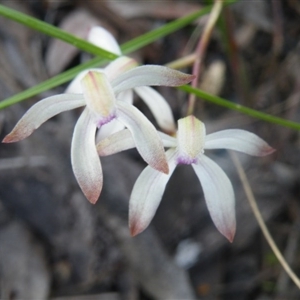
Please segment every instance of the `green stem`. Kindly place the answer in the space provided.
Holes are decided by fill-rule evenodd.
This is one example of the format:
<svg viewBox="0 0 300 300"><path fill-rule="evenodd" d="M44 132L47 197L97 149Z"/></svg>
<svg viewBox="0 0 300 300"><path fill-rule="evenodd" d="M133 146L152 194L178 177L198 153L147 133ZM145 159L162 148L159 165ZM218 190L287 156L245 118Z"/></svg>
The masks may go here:
<svg viewBox="0 0 300 300"><path fill-rule="evenodd" d="M189 93L195 94L198 97L206 101L225 107L229 109L234 110L252 117L269 122L275 124L294 129L300 130L300 123L295 122L287 120L264 113L229 101L220 97L212 95L201 90L192 87L187 85L179 87L179 89Z"/></svg>

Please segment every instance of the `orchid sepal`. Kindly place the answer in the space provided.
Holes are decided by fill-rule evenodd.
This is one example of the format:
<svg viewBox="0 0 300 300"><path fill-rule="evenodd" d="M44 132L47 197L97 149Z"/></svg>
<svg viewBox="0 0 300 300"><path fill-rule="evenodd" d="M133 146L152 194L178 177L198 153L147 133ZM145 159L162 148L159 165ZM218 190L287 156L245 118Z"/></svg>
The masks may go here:
<svg viewBox="0 0 300 300"><path fill-rule="evenodd" d="M166 154L169 166L169 174L165 174L153 169L149 166L145 168L138 178L135 184L130 198L129 209L129 226L131 235L135 236L140 233L147 228L149 224L153 218L162 198L166 185L169 179L173 173L176 166L176 160L175 162L176 155L174 149L171 149L166 152Z"/></svg>
<svg viewBox="0 0 300 300"><path fill-rule="evenodd" d="M58 94L60 95L51 96L44 99L38 102L30 108L18 122L10 133L3 139L2 143L9 143L21 141L29 136L46 121L56 115L62 112L80 107L85 105L85 101L83 95L71 94Z"/></svg>
<svg viewBox="0 0 300 300"><path fill-rule="evenodd" d="M163 145L155 128L150 122L138 109L133 106L121 101L117 101L116 105L117 107L117 119L121 122L130 130L135 143L135 145L140 154L147 163L152 167L157 170L167 174L169 172L168 165L164 151Z"/></svg>
<svg viewBox="0 0 300 300"><path fill-rule="evenodd" d="M233 150L245 153L249 155L256 156L265 156L271 154L276 150L269 145L262 139L253 133L245 130L237 129L227 129L229 130L224 130L213 133L207 135L205 139L205 149L219 149L221 148Z"/></svg>
<svg viewBox="0 0 300 300"><path fill-rule="evenodd" d="M201 184L204 193L204 197L211 217L218 230L232 243L236 229L235 206L235 200L233 188L231 183L224 171L213 161L205 155L200 155L196 164L191 164Z"/></svg>
<svg viewBox="0 0 300 300"><path fill-rule="evenodd" d="M165 99L158 92L152 88L147 86L138 87L134 88L134 90L140 97L150 109L156 121L161 129L166 132L171 134L176 132L176 127L172 111L169 105Z"/></svg>
<svg viewBox="0 0 300 300"><path fill-rule="evenodd" d="M110 135L106 138L98 142L96 146L99 156L106 156L110 155L130 149L133 149L135 146L135 142L130 131L128 129L124 129ZM176 139L164 133L158 131L157 133L162 141L164 147L176 147Z"/></svg>
<svg viewBox="0 0 300 300"><path fill-rule="evenodd" d="M117 55L121 55L121 50L116 40L112 34L108 31L100 26L93 26L89 31L87 40L91 43L101 48L113 53Z"/></svg>
<svg viewBox="0 0 300 300"><path fill-rule="evenodd" d="M121 56L113 61L105 67L105 73L109 79L109 80L113 80L123 73L137 67L138 65L137 61L129 57L125 56Z"/></svg>
<svg viewBox="0 0 300 300"><path fill-rule="evenodd" d="M125 90L130 89L137 87L144 86L179 86L191 82L196 76L187 74L181 72L167 67L154 65L145 65L143 66L139 66L128 71L122 74L112 81L112 85L116 94L117 94Z"/></svg>
<svg viewBox="0 0 300 300"><path fill-rule="evenodd" d="M71 161L74 174L80 187L87 199L93 204L95 204L99 197L102 189L103 182L102 167L96 150L95 141L96 126L92 114L87 107L85 108L78 120L74 129L71 146Z"/></svg>

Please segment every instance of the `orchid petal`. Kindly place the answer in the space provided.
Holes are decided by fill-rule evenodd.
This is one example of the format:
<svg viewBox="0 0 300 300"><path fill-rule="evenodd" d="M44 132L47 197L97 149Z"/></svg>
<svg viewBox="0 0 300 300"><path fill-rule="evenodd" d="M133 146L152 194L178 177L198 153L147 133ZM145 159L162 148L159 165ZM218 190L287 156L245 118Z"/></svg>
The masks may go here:
<svg viewBox="0 0 300 300"><path fill-rule="evenodd" d="M97 145L97 150L99 155L102 156L112 155L113 154L130 149L135 148L135 143L131 133L128 129L124 129L115 133L100 141ZM176 139L161 132L158 132L159 135L165 147L176 147L177 141L176 143Z"/></svg>
<svg viewBox="0 0 300 300"><path fill-rule="evenodd" d="M246 153L247 154L255 156L265 156L271 154L276 150L270 146L262 139L256 135L250 132L244 130L234 129L230 129L228 130L224 130L213 133L206 136L205 143L205 149L217 149L221 148L234 150Z"/></svg>
<svg viewBox="0 0 300 300"><path fill-rule="evenodd" d="M123 56L122 56L109 63L105 68L105 73L108 77L110 81L115 79L116 77L125 72L138 66L138 65L137 61L129 57Z"/></svg>
<svg viewBox="0 0 300 300"><path fill-rule="evenodd" d="M131 90L126 90L117 95L117 101L121 101L125 102L129 104L133 104L133 91Z"/></svg>
<svg viewBox="0 0 300 300"><path fill-rule="evenodd" d="M205 136L206 131L204 123L199 120L193 116L189 116L178 120L178 130L177 134L178 144L178 163L183 164L188 164L195 163L199 154L203 153L204 146Z"/></svg>
<svg viewBox="0 0 300 300"><path fill-rule="evenodd" d="M97 46L103 49L118 55L121 55L121 50L116 40L112 34L101 26L95 26L90 29L88 36L88 41Z"/></svg>
<svg viewBox="0 0 300 300"><path fill-rule="evenodd" d="M164 174L153 169L149 166L145 168L138 178L135 184L130 198L129 209L129 224L131 235L134 236L140 233L145 230L153 218L162 198L166 185L175 169L176 165L175 156L175 149L171 149L166 152L167 159L169 164L169 174Z"/></svg>
<svg viewBox="0 0 300 300"><path fill-rule="evenodd" d="M98 155L102 156L106 156L120 152L126 150L131 149L135 147L135 143L131 133L128 129L124 129L120 131L113 134L102 140L98 143L96 147L97 149Z"/></svg>
<svg viewBox="0 0 300 300"><path fill-rule="evenodd" d="M137 149L143 158L150 166L159 171L166 173L168 173L168 165L166 159L162 142L154 126L150 122L138 109L133 106L121 101L117 101L118 112L117 113L117 119L123 123L131 132Z"/></svg>
<svg viewBox="0 0 300 300"><path fill-rule="evenodd" d="M89 71L85 77L81 80L83 91L84 96L86 101L87 107L96 114L97 114L100 119L97 126L100 126L112 120L115 116L115 99L114 92L109 81L108 80L107 76L103 73L93 71Z"/></svg>
<svg viewBox="0 0 300 300"><path fill-rule="evenodd" d="M177 139L172 136L169 135L162 132L158 131L158 133L163 143L164 147L168 147L166 148L172 147L176 147L177 145Z"/></svg>
<svg viewBox="0 0 300 300"><path fill-rule="evenodd" d="M65 92L66 93L82 94L83 92L82 88L81 81L88 72L91 71L99 72L103 73L105 71L102 69L98 68L95 68L91 69L85 70L79 73L70 83L66 89Z"/></svg>
<svg viewBox="0 0 300 300"><path fill-rule="evenodd" d="M100 128L97 133L96 138L96 140L97 142L102 140L117 132L122 130L125 128L124 124L115 119L114 119L107 123L100 127Z"/></svg>
<svg viewBox="0 0 300 300"><path fill-rule="evenodd" d="M193 80L194 76L177 71L163 66L151 65L141 66L132 69L120 75L112 81L115 93L117 94L125 90L135 88L141 86L179 86L188 83Z"/></svg>
<svg viewBox="0 0 300 300"><path fill-rule="evenodd" d="M77 122L74 130L71 147L71 160L74 174L81 189L89 201L94 204L99 197L102 189L103 180L101 164L96 150L95 141L96 124L95 123L92 115L88 108L85 108Z"/></svg>
<svg viewBox="0 0 300 300"><path fill-rule="evenodd" d="M11 132L4 138L3 142L6 143L16 142L24 139L29 136L29 135L46 121L52 117L62 112L80 107L85 105L85 101L83 95L71 94L61 94L46 98L38 102L29 109L19 121Z"/></svg>
<svg viewBox="0 0 300 300"><path fill-rule="evenodd" d="M229 179L222 169L212 160L204 155L200 155L197 164L192 164L195 172L202 186L207 206L211 217L216 227L231 243L234 237L236 228L235 209L235 199L232 185Z"/></svg>
<svg viewBox="0 0 300 300"><path fill-rule="evenodd" d="M158 124L164 131L172 133L176 131L175 122L173 116L172 111L168 103L157 91L152 88L147 86L137 87L134 90L146 104L148 106L156 120Z"/></svg>

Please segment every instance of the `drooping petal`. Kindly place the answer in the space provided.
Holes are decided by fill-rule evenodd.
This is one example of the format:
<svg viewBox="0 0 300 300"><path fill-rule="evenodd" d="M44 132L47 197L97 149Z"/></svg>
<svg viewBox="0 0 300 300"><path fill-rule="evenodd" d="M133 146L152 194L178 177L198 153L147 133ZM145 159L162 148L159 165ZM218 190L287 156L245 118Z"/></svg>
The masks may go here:
<svg viewBox="0 0 300 300"><path fill-rule="evenodd" d="M113 87L116 94L117 94L125 90L130 89L141 86L179 86L188 83L193 80L194 76L180 72L163 66L151 65L146 65L134 68L120 75L115 79L112 82Z"/></svg>
<svg viewBox="0 0 300 300"><path fill-rule="evenodd" d="M199 154L203 153L205 137L206 131L204 123L199 120L193 116L189 116L178 120L178 130L177 134L178 146L177 144L178 150L178 155L177 162L180 164L188 164L195 163Z"/></svg>
<svg viewBox="0 0 300 300"><path fill-rule="evenodd" d="M81 86L81 81L88 72L91 71L99 72L103 73L105 71L102 69L98 68L95 68L91 69L85 70L79 73L70 83L66 89L65 92L66 93L83 94L82 85Z"/></svg>
<svg viewBox="0 0 300 300"><path fill-rule="evenodd" d="M172 133L176 131L176 127L171 108L167 102L157 91L152 88L147 86L139 87L134 89L135 91L147 105L151 111L161 129L167 132Z"/></svg>
<svg viewBox="0 0 300 300"><path fill-rule="evenodd" d="M115 133L100 141L97 145L97 150L99 155L102 156L106 156L114 154L123 151L134 148L135 146L135 142L132 136L132 134L128 129L124 129ZM170 147L175 148L177 143L176 139L161 132L158 132L159 135L165 147Z"/></svg>
<svg viewBox="0 0 300 300"><path fill-rule="evenodd" d="M195 172L201 184L208 209L211 217L216 227L231 243L234 237L236 228L235 209L235 199L232 185L229 179L222 169L213 161L204 155L200 155L197 164L192 164Z"/></svg>
<svg viewBox="0 0 300 300"><path fill-rule="evenodd" d="M103 73L93 71L89 71L85 77L81 81L84 96L88 107L91 111L97 115L98 119L98 127L111 121L115 116L115 104L116 100L111 85L108 80L107 76Z"/></svg>
<svg viewBox="0 0 300 300"><path fill-rule="evenodd" d="M138 66L138 65L137 61L129 57L123 56L122 56L109 63L105 68L105 74L106 74L110 81L115 79L116 77L125 72Z"/></svg>
<svg viewBox="0 0 300 300"><path fill-rule="evenodd" d="M95 26L90 29L88 36L88 41L101 48L108 51L118 55L121 55L121 50L116 40L112 34L107 30L100 26Z"/></svg>
<svg viewBox="0 0 300 300"><path fill-rule="evenodd" d="M133 106L121 101L117 101L117 119L125 125L131 132L137 149L143 158L149 165L155 169L164 173L168 173L168 165L166 159L162 142L154 126L150 122L138 109Z"/></svg>
<svg viewBox="0 0 300 300"><path fill-rule="evenodd" d="M46 98L38 102L29 109L19 121L10 133L4 138L3 142L6 143L16 142L26 138L35 130L46 121L52 117L62 112L80 107L85 105L85 101L83 95L71 94L61 94Z"/></svg>
<svg viewBox="0 0 300 300"><path fill-rule="evenodd" d="M95 138L96 126L95 121L88 108L85 108L77 122L74 130L71 147L71 159L73 171L79 185L87 199L94 204L98 199L102 190L103 180L101 164L97 152L95 144Z"/></svg>
<svg viewBox="0 0 300 300"><path fill-rule="evenodd" d="M134 236L140 233L145 230L153 218L162 198L166 185L174 170L176 166L175 156L175 149L171 149L166 152L167 159L169 164L169 174L164 174L151 168L150 166L146 167L136 181L130 198L129 209L129 224L131 235Z"/></svg>
<svg viewBox="0 0 300 300"><path fill-rule="evenodd" d="M219 148L235 150L246 153L247 154L255 156L263 156L268 155L276 151L270 146L262 139L256 135L248 131L237 129L227 129L229 130L224 130L213 133L206 136L205 143L205 149L221 149Z"/></svg>

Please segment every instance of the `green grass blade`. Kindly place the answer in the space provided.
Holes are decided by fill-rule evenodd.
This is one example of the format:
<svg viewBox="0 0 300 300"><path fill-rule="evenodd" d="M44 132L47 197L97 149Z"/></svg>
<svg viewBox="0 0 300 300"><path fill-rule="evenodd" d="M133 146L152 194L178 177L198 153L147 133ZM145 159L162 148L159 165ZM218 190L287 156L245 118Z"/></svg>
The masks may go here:
<svg viewBox="0 0 300 300"><path fill-rule="evenodd" d="M176 31L177 30L182 28L191 23L200 17L208 14L211 10L213 6L207 6L200 10L193 13L189 15L176 20L167 24L160 28L151 31L138 37L133 39L128 42L124 43L121 47L123 53L126 54L130 53L145 46L158 39Z"/></svg>
<svg viewBox="0 0 300 300"><path fill-rule="evenodd" d="M99 57L93 59L86 63L80 65L67 71L62 73L47 80L35 86L15 95L4 100L0 102L0 110L20 102L28 98L36 95L40 93L48 90L62 84L70 80L76 76L80 71L90 68L98 66L104 63L106 61L104 59ZM162 27L142 35L120 46L123 52L124 50L124 54L137 50L144 46L177 30L187 25L195 20L201 16L209 12L212 7L206 7L201 10L171 22L167 24ZM0 12L1 15L1 9Z"/></svg>
<svg viewBox="0 0 300 300"><path fill-rule="evenodd" d="M82 50L90 53L107 59L112 60L118 57L118 56L94 45L65 31L62 30L52 25L17 11L9 8L3 5L0 5L0 15L15 21L35 30L36 30L45 34L64 41Z"/></svg>
<svg viewBox="0 0 300 300"><path fill-rule="evenodd" d="M187 85L179 87L179 89L189 93L193 93L198 97L204 100L229 109L234 110L249 116L271 123L298 130L300 130L300 123L295 122L287 120L258 111L232 102L222 98L205 92L199 89L197 89Z"/></svg>
<svg viewBox="0 0 300 300"><path fill-rule="evenodd" d="M18 103L26 99L34 96L51 89L63 84L72 79L80 72L86 69L92 68L100 65L104 63L105 61L103 58L97 57L89 61L64 72L49 79L28 89L3 100L0 103L0 110L6 108L10 106Z"/></svg>
<svg viewBox="0 0 300 300"><path fill-rule="evenodd" d="M101 65L106 61L102 57L110 60L116 58L116 55L96 47L98 49L102 50L97 54L102 56L101 58L97 57L89 61L60 74L49 79L35 86L6 99L0 102L0 110L20 102L24 100L65 83L73 78L81 71ZM212 6L208 6L200 10L191 14L173 21L159 28L144 34L120 46L125 55L126 54L139 49L153 42L158 39L163 37L184 27L194 21L198 18L210 12ZM0 14L6 17L49 35L60 39L90 53L90 48L95 46L81 39L79 39L53 26L41 21L10 9L0 4ZM226 5L233 4L239 0L226 1ZM76 41L74 45L74 37Z"/></svg>

